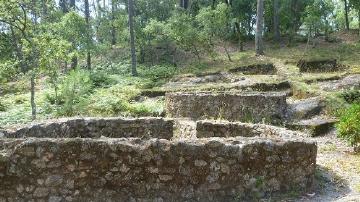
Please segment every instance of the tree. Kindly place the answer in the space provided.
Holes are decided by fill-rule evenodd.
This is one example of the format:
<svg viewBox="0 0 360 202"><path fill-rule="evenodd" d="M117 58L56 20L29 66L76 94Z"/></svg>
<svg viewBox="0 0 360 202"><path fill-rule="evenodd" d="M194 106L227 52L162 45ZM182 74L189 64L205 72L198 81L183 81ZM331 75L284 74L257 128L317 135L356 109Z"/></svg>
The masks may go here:
<svg viewBox="0 0 360 202"><path fill-rule="evenodd" d="M32 119L35 120L36 118L35 88L35 81L36 71L38 64L38 50L34 39L37 31L36 26L38 18L38 14L36 12L36 6L35 1L27 1L5 0L0 0L0 21L10 28L14 36L19 35L18 43L22 43L18 48L19 53L17 58L20 62L24 73L29 72L30 74L30 78L31 94L30 98ZM33 8L29 10L25 8Z"/></svg>
<svg viewBox="0 0 360 202"><path fill-rule="evenodd" d="M132 74L133 76L137 76L137 72L136 65L137 67L136 55L135 42L134 25L134 18L133 20L134 14L134 7L133 0L128 0L128 7L129 23L130 41L131 54L131 58L132 70L131 68Z"/></svg>
<svg viewBox="0 0 360 202"><path fill-rule="evenodd" d="M280 10L279 0L273 0L273 27L274 37L275 41L279 42L280 40L280 20L279 11L280 13L279 8Z"/></svg>
<svg viewBox="0 0 360 202"><path fill-rule="evenodd" d="M358 25L359 31L358 33L360 37L360 1L356 0L350 0L350 3L353 8L357 10L358 14Z"/></svg>
<svg viewBox="0 0 360 202"><path fill-rule="evenodd" d="M349 15L348 17L349 11L349 7L348 0L344 0L344 5L345 17L345 21L346 29L348 32L350 28L349 26L350 22L349 24Z"/></svg>
<svg viewBox="0 0 360 202"><path fill-rule="evenodd" d="M85 19L87 26L87 58L87 67L90 71L91 67L91 58L90 47L92 40L91 32L90 17L89 0L84 0L85 12Z"/></svg>
<svg viewBox="0 0 360 202"><path fill-rule="evenodd" d="M200 26L199 30L202 35L208 42L212 49L214 49L213 44L220 40L221 40L219 44L223 46L229 61L232 61L231 57L227 48L226 41L228 38L231 31L229 24L230 20L230 9L228 5L224 3L219 3L214 10L210 6L201 9L196 17L197 22Z"/></svg>
<svg viewBox="0 0 360 202"><path fill-rule="evenodd" d="M263 36L263 28L264 10L264 0L257 0L257 13L256 26L255 41L255 45L256 55L264 55L264 51Z"/></svg>
<svg viewBox="0 0 360 202"><path fill-rule="evenodd" d="M184 9L187 9L189 6L189 0L180 0L179 2L179 6Z"/></svg>

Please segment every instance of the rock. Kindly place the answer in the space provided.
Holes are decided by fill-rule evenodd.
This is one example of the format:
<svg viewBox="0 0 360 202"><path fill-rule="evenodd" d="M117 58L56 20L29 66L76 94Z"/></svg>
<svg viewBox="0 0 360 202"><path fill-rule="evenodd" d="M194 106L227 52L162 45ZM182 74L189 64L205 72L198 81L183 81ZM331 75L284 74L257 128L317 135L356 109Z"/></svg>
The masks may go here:
<svg viewBox="0 0 360 202"><path fill-rule="evenodd" d="M276 74L277 70L275 66L271 63L266 63L268 64L255 64L246 66L242 66L230 69L229 72L233 73L240 72L244 74L251 75L262 75L260 74L267 75Z"/></svg>
<svg viewBox="0 0 360 202"><path fill-rule="evenodd" d="M339 70L339 66L336 59L325 59L323 60L300 60L297 65L299 68L301 73L302 72L330 72L337 71Z"/></svg>
<svg viewBox="0 0 360 202"><path fill-rule="evenodd" d="M306 120L302 120L297 122L287 124L287 128L295 130L301 130L306 132L313 137L315 137L327 134L329 132L334 128L334 126L337 122L337 120L333 119L327 119L316 117L315 118Z"/></svg>
<svg viewBox="0 0 360 202"><path fill-rule="evenodd" d="M56 196L50 196L48 202L61 202L62 201L62 197Z"/></svg>
<svg viewBox="0 0 360 202"><path fill-rule="evenodd" d="M338 80L322 82L319 82L318 84L320 88L321 89L327 91L336 91L343 90L356 89L360 89L360 74L353 74L355 75L350 75L345 77L345 78Z"/></svg>
<svg viewBox="0 0 360 202"><path fill-rule="evenodd" d="M308 119L315 116L319 115L322 110L325 106L321 99L318 97L313 97L315 98L303 99L305 100L296 101L295 103L289 104L288 109L288 118L291 120L295 120Z"/></svg>
<svg viewBox="0 0 360 202"><path fill-rule="evenodd" d="M33 195L35 198L39 198L46 197L49 193L49 189L47 188L41 187L37 187L39 188L36 188L33 194Z"/></svg>
<svg viewBox="0 0 360 202"><path fill-rule="evenodd" d="M63 180L63 177L59 175L50 175L45 181L45 185L48 187L58 186L62 184Z"/></svg>

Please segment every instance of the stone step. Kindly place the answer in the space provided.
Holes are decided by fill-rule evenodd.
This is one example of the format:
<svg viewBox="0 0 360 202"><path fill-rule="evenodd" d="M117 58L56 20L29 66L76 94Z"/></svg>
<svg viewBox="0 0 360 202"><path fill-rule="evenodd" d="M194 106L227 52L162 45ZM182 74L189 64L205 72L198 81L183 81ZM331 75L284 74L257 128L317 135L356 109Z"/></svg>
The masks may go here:
<svg viewBox="0 0 360 202"><path fill-rule="evenodd" d="M318 116L321 112L324 107L325 106L323 101L318 97L313 97L315 98L310 98L302 100L297 101L293 103L289 103L288 108L288 118L293 121L296 121L306 119L310 119L315 116Z"/></svg>
<svg viewBox="0 0 360 202"><path fill-rule="evenodd" d="M335 119L330 119L324 118L316 117L312 119L302 120L300 121L287 124L286 127L293 130L299 130L303 131L307 133L313 137L321 136L326 134L332 130L337 122L337 120Z"/></svg>

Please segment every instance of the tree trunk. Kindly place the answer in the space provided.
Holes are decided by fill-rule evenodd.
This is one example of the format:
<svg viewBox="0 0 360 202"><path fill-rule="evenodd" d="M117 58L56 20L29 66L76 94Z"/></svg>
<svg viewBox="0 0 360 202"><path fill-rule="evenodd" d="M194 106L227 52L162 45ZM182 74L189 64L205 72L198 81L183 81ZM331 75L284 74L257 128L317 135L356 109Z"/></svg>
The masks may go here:
<svg viewBox="0 0 360 202"><path fill-rule="evenodd" d="M31 75L31 80L30 78L31 86L31 108L32 116L32 120L35 120L36 118L36 111L35 94L35 73L34 71L36 70L32 70Z"/></svg>
<svg viewBox="0 0 360 202"><path fill-rule="evenodd" d="M59 5L63 13L67 13L68 12L67 3L66 5L66 0L59 0Z"/></svg>
<svg viewBox="0 0 360 202"><path fill-rule="evenodd" d="M348 1L346 0L344 0L345 17L345 23L347 32L348 31L350 30L349 21L348 13L349 11Z"/></svg>
<svg viewBox="0 0 360 202"><path fill-rule="evenodd" d="M273 21L274 37L275 41L279 42L280 40L280 28L279 24L280 26L279 19L279 10L280 6L279 4L279 0L274 0L274 9L273 13L274 11Z"/></svg>
<svg viewBox="0 0 360 202"><path fill-rule="evenodd" d="M180 0L180 7L186 9L188 8L189 4L189 0Z"/></svg>
<svg viewBox="0 0 360 202"><path fill-rule="evenodd" d="M47 9L48 11L47 7L47 3L46 5L47 1L46 0L42 0L41 2L42 6L42 21L46 21L46 20L48 16L47 17L48 12Z"/></svg>
<svg viewBox="0 0 360 202"><path fill-rule="evenodd" d="M88 47L87 48L87 67L90 71L91 67L91 59L90 46L92 42L91 30L90 21L90 13L89 4L89 0L85 0L84 5L85 3L85 18L87 25L88 29L87 36Z"/></svg>
<svg viewBox="0 0 360 202"><path fill-rule="evenodd" d="M264 9L264 0L257 0L257 11L256 28L255 43L256 55L264 55L263 35L263 27Z"/></svg>
<svg viewBox="0 0 360 202"><path fill-rule="evenodd" d="M69 5L70 9L74 11L76 8L76 1L74 0L70 0L70 4Z"/></svg>
<svg viewBox="0 0 360 202"><path fill-rule="evenodd" d="M237 30L238 36L239 48L240 52L243 52L244 51L242 35L241 31L240 24L239 22L235 22L236 32Z"/></svg>
<svg viewBox="0 0 360 202"><path fill-rule="evenodd" d="M232 60L229 52L226 46L226 43L224 43L224 46L223 46L226 53L229 61L232 62Z"/></svg>
<svg viewBox="0 0 360 202"><path fill-rule="evenodd" d="M115 22L115 0L112 0L111 3L111 44L112 46L116 45L116 37Z"/></svg>
<svg viewBox="0 0 360 202"><path fill-rule="evenodd" d="M137 63L136 58L135 41L134 26L134 18L133 20L134 14L134 7L133 0L128 0L128 7L129 23L130 41L131 50L131 54L132 74L133 76L137 76L137 71L136 67Z"/></svg>
<svg viewBox="0 0 360 202"><path fill-rule="evenodd" d="M71 60L71 69L75 69L77 67L78 63L78 59L75 55Z"/></svg>
<svg viewBox="0 0 360 202"><path fill-rule="evenodd" d="M360 37L360 9L359 7L358 14L358 25L359 31L358 29L359 33L358 33Z"/></svg>

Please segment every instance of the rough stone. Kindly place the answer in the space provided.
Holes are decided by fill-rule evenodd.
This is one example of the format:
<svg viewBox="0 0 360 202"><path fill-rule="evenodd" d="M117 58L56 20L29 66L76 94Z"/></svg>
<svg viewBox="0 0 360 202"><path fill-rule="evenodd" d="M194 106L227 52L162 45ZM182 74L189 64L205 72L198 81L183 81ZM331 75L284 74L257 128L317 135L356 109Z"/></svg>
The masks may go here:
<svg viewBox="0 0 360 202"><path fill-rule="evenodd" d="M262 75L269 75L276 74L277 70L275 66L271 63L266 63L268 64L255 64L246 66L242 66L230 69L229 72L233 73L240 72L244 74L251 75L257 75L255 74Z"/></svg>
<svg viewBox="0 0 360 202"><path fill-rule="evenodd" d="M325 59L323 60L300 60L297 65L299 68L301 73L302 72L330 72L337 71L339 70L339 66L336 59Z"/></svg>
<svg viewBox="0 0 360 202"><path fill-rule="evenodd" d="M0 139L0 147L4 148L9 157L4 163L6 172L4 176L0 176L0 189L3 197L11 201L27 201L34 199L41 201L103 201L132 201L232 201L240 195L247 198L255 191L261 193L270 193L288 190L295 187L300 191L312 185L315 171L317 147L316 143L304 141L303 139L284 139L253 137L235 137L233 138L207 138L188 140L145 139L133 138L102 138L98 139L80 138L47 138L25 139ZM54 161L60 162L60 166L53 168L27 163L40 160L49 155L53 156L43 163L46 165ZM23 153L24 147L42 148L40 154L29 156ZM79 160L84 153L90 155L91 159ZM90 166L83 170L85 164ZM20 184L26 189L19 188ZM21 191L21 196L16 190Z"/></svg>
<svg viewBox="0 0 360 202"><path fill-rule="evenodd" d="M223 119L233 121L256 122L254 123L263 122L277 124L282 123L285 118L287 109L286 97L286 93L277 93L273 92L269 93L215 93L210 92L206 93L168 93L165 98L167 115L170 117L181 117L190 118L195 120L208 119Z"/></svg>
<svg viewBox="0 0 360 202"><path fill-rule="evenodd" d="M173 131L173 121L171 120L159 118L139 118L135 119L113 118L100 119L94 118L88 118L82 119L66 119L48 123L36 124L16 130L10 130L5 133L5 137L12 138L23 138L27 137L48 138L73 138L77 137L84 138L98 138L102 137L119 138L135 137L140 138L152 138L171 139ZM31 156L35 152L34 148L24 148L24 152Z"/></svg>

